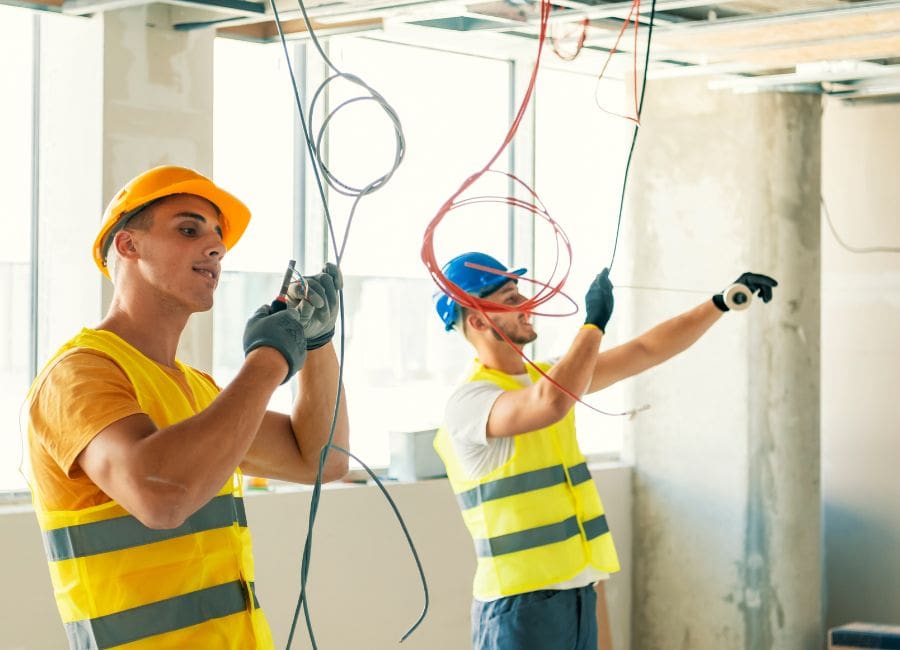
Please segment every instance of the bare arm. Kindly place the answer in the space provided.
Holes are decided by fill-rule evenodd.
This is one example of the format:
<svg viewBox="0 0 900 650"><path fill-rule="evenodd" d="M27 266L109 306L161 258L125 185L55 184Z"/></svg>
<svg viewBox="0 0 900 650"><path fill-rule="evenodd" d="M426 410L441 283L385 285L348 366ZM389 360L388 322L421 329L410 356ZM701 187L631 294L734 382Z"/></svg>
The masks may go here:
<svg viewBox="0 0 900 650"><path fill-rule="evenodd" d="M562 419L576 402L572 397L560 390L542 376L535 384L522 390L506 391L495 401L487 422L487 437L501 437L517 435L545 427ZM568 351L547 374L555 381L575 395L581 395L589 384L597 358L596 353L603 335L602 331L593 326L580 329Z"/></svg>
<svg viewBox="0 0 900 650"><path fill-rule="evenodd" d="M723 314L711 301L707 301L698 306L658 325L631 341L598 354L587 393L595 392L623 379L630 377L659 364L671 358L694 344Z"/></svg>
<svg viewBox="0 0 900 650"><path fill-rule="evenodd" d="M328 439L334 414L338 377L338 364L333 345L330 344L308 353L304 368L298 373L299 389L290 417L282 413L267 412L257 435L241 464L243 470L253 475L312 484L317 476L320 451ZM349 425L345 395L342 387L333 443L346 449L349 445ZM344 454L330 450L321 480L329 481L341 478L348 471L348 458Z"/></svg>
<svg viewBox="0 0 900 650"><path fill-rule="evenodd" d="M159 430L145 413L126 417L105 428L85 448L76 460L91 480L144 524L152 528L175 528L218 493L246 454L263 421L269 399L285 374L287 366L283 356L272 348L263 347L251 352L236 377L208 407L194 416Z"/></svg>

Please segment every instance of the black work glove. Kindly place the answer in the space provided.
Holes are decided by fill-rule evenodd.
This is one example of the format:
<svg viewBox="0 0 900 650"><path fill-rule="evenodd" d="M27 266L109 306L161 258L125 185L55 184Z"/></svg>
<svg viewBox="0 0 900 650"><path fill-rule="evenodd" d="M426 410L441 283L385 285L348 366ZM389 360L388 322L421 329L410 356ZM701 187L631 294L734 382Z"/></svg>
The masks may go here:
<svg viewBox="0 0 900 650"><path fill-rule="evenodd" d="M312 276L304 276L306 287L299 283L291 284L288 293L288 304L299 310L307 339L306 350L313 350L325 346L334 336L336 319L339 313L339 299L338 292L343 286L342 275L338 267L332 263L326 263L322 273Z"/></svg>
<svg viewBox="0 0 900 650"><path fill-rule="evenodd" d="M243 338L245 356L258 347L272 347L281 353L288 365L288 371L283 383L287 382L303 366L306 357L307 343L299 311L292 309L274 310L271 305L262 305L247 322Z"/></svg>
<svg viewBox="0 0 900 650"><path fill-rule="evenodd" d="M604 332L612 313L614 304L613 291L613 286L609 278L609 268L604 268L602 272L595 277L588 290L585 299L585 324L594 325Z"/></svg>
<svg viewBox="0 0 900 650"><path fill-rule="evenodd" d="M775 279L765 275L751 272L744 272L733 284L741 284L747 287L751 294L755 294L766 303L771 301L773 294L772 289L779 285ZM712 301L718 309L724 312L730 311L723 296L720 292L712 297Z"/></svg>

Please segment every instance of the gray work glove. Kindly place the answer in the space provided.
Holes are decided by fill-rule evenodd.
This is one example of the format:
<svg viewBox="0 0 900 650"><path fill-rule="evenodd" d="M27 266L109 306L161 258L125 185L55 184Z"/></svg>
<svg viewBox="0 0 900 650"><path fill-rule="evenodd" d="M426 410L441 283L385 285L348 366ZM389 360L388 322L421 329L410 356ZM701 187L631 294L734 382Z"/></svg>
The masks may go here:
<svg viewBox="0 0 900 650"><path fill-rule="evenodd" d="M778 282L773 278L766 275L749 272L745 272L740 277L735 280L734 284L741 284L745 286L749 289L751 294L755 294L762 299L764 303L768 303L773 297L773 288L778 286ZM723 295L720 293L712 296L712 301L718 309L724 312L730 311Z"/></svg>
<svg viewBox="0 0 900 650"><path fill-rule="evenodd" d="M613 286L609 278L609 268L604 268L602 272L598 274L589 287L585 300L585 324L594 325L604 332L612 313L614 304L613 291Z"/></svg>
<svg viewBox="0 0 900 650"><path fill-rule="evenodd" d="M342 275L339 268L334 264L329 262L325 266L322 273L311 276L304 276L306 286L306 294L302 283L291 283L288 292L288 305L299 310L307 338L307 350L314 350L323 346L330 342L335 332L335 325L339 312L339 298L338 293L343 287Z"/></svg>
<svg viewBox="0 0 900 650"><path fill-rule="evenodd" d="M262 305L247 322L243 338L245 356L258 347L272 347L282 354L288 365L288 371L283 383L287 382L294 374L302 368L306 358L307 342L300 314L297 309L283 309L276 311L269 305Z"/></svg>

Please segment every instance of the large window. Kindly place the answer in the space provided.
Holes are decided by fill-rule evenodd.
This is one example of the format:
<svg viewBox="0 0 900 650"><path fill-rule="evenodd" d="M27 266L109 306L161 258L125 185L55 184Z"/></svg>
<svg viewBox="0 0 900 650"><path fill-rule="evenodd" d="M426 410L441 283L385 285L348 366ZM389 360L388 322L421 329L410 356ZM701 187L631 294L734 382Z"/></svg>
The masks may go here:
<svg viewBox="0 0 900 650"><path fill-rule="evenodd" d="M509 123L510 63L358 38L331 41L331 53L337 66L362 78L390 102L401 119L407 143L407 157L386 187L362 200L354 219L342 266L348 277L345 379L349 398L352 446L368 464L385 465L389 462L388 435L390 431L415 431L437 427L442 420L446 398L473 355L458 334L445 332L432 305L433 284L419 259L424 230L440 206L472 172L483 166L499 145ZM395 148L392 128L373 103L359 103L337 115L329 141L329 165L350 184L368 183L385 171ZM481 249L505 259L508 251L507 208L500 204L450 212L436 233L434 250L442 262L466 250ZM481 194L506 194L506 180L497 174L482 179L476 191ZM332 211L340 233L349 210L349 199L330 193ZM331 105L337 105L353 87L338 86ZM463 91L449 79L466 79ZM507 170L505 156L499 161L500 169Z"/></svg>
<svg viewBox="0 0 900 650"><path fill-rule="evenodd" d="M15 489L24 487L24 481L18 472L22 441L19 423L19 415L32 374L34 342L32 334L35 324L32 315L32 225L33 101L34 62L32 57L35 17L29 12L0 6L0 84L4 98L0 105L0 175L3 180L4 209L0 213L0 229L4 234L0 241L0 368L0 420L2 427L0 438L0 489Z"/></svg>
<svg viewBox="0 0 900 650"><path fill-rule="evenodd" d="M388 466L390 432L431 430L440 424L447 396L463 375L474 353L458 335L445 333L433 307L434 286L420 260L424 227L462 181L485 164L499 146L521 94L512 95L513 62L355 37L329 39L326 51L339 69L362 78L391 104L401 120L407 144L405 160L385 187L361 200L353 220L342 263L345 278L346 338L344 376L350 411L352 448L371 466ZM215 374L226 382L241 364L240 339L244 322L253 309L273 296L286 259L292 252L308 274L317 272L324 258L335 259L323 223L321 202L311 176L304 142L299 138L282 48L222 41L216 48L215 161L217 179L250 202L255 215L250 232L226 261L215 314ZM523 128L515 140L520 152L536 148L536 189L574 242L576 262L568 288L579 305L600 260L609 254L629 130L627 123L606 116L593 106L594 80L589 76L546 70L539 77L536 132ZM333 117L323 142L330 170L343 183L360 188L389 171L397 145L391 121L374 101L350 103ZM441 262L467 250L482 250L508 261L513 240L509 208L499 202L450 212L436 233L435 252ZM621 422L579 408L583 444L589 453L620 451L622 444ZM578 326L574 319L540 322L542 336L535 352L543 360L562 353ZM292 45L305 110L317 86L310 80L328 74L314 48ZM535 277L548 275L549 241L539 222L528 251L517 251L521 260L535 255ZM340 80L328 86L327 101L317 106L313 133L322 124L324 106L334 107L362 91L355 85ZM342 236L354 200L329 189L328 199L335 232ZM510 192L504 175L487 175L472 190L473 194L505 196ZM621 407L622 396L611 389L596 403L611 410ZM280 410L289 408L290 396L285 389L273 402ZM620 84L600 89L613 101L622 96ZM511 156L504 153L494 167L508 172Z"/></svg>
<svg viewBox="0 0 900 650"><path fill-rule="evenodd" d="M0 6L0 87L4 90L0 107L0 174L5 208L0 215L3 236L0 242L0 461L0 490L23 490L27 484L18 471L26 429L25 396L33 376L62 343L84 326L96 323L100 315L100 279L89 254L102 209L100 202L100 130L102 91L101 22Z"/></svg>
<svg viewBox="0 0 900 650"><path fill-rule="evenodd" d="M293 128L294 112L288 74L280 45L263 46L218 38L215 43L214 112L214 175L217 182L243 200L253 213L251 223L238 245L225 257L213 317L213 374L221 386L233 378L243 362L242 335L246 320L261 304L271 301L277 293L288 260L297 257L294 232L303 225L295 216L295 181ZM272 408L289 411L292 397L289 386L281 386L273 397Z"/></svg>
<svg viewBox="0 0 900 650"><path fill-rule="evenodd" d="M609 262L612 251L625 162L633 128L630 122L601 111L596 101L609 111L623 113L628 112L622 83L603 81L599 87L595 76L548 69L539 74L536 125L535 162L536 189L552 215L569 237L572 248L573 264L565 291L581 307L590 282ZM580 447L587 453L618 453L623 448L623 418L606 416L577 403L576 414ZM537 348L542 359L564 353L584 318L582 310L576 318L541 318L538 323L541 334ZM535 275L543 280L550 276L556 253L555 242L542 222L535 226ZM628 330L629 292L621 290L615 292L615 311L602 347L607 349L621 342L621 333ZM633 408L619 384L585 398L586 402L607 412L621 412ZM629 267L628 248L620 242L611 278L614 283L625 284L621 274ZM566 312L569 306L560 300L556 307L559 312Z"/></svg>
<svg viewBox="0 0 900 650"><path fill-rule="evenodd" d="M418 256L425 227L443 200L496 149L508 124L510 63L349 37L328 42L329 54L340 69L361 77L388 100L401 119L407 143L406 159L386 187L363 199L356 213L342 263L345 280L346 320L345 378L350 412L352 447L369 465L384 466L389 463L388 432L428 429L439 425L446 397L471 356L461 338L445 333L432 305L433 286ZM217 301L215 325L215 373L220 382L240 365L240 336L245 319L259 303L272 298L292 243L306 274L317 272L325 256L334 257L322 223L321 202L312 183L300 188L293 180L304 176L291 162L290 143L302 148L304 143L284 136L295 128L290 87L280 48L221 42L216 48L215 161L217 179L240 195L277 197L282 203L260 218L254 204L254 223L266 219L256 245L241 243L228 261ZM387 172L393 159L396 141L391 123L375 103L359 101L334 117L326 139L329 165L336 177L350 185L362 186ZM485 249L504 259L508 256L507 211L503 206L453 212L440 229L435 243L438 257L445 260L466 249ZM330 209L336 233L343 233L350 211L350 199L329 191ZM272 133L237 139L232 133L245 127L249 115L266 114ZM360 88L341 81L329 87L328 103L334 107ZM296 66L301 83L322 66L317 54L310 46L306 67ZM487 194L506 194L506 181L488 176L477 191ZM277 175L242 176L244 168L279 171ZM445 80L460 77L467 79L465 93ZM286 410L289 398L285 393L274 404ZM302 90L307 104L315 86ZM291 212L298 203L308 208Z"/></svg>

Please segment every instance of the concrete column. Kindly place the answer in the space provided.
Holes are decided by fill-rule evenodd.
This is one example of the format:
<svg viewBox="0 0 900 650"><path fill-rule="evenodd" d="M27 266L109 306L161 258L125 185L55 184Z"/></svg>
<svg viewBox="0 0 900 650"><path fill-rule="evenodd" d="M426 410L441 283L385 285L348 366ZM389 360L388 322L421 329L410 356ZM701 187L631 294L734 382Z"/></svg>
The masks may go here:
<svg viewBox="0 0 900 650"><path fill-rule="evenodd" d="M170 29L166 6L149 5L104 13L103 84L103 195L105 203L126 182L135 175L151 167L164 164L176 164L191 167L203 173L212 174L213 104L213 30L178 32ZM182 338L179 355L183 361L208 371L212 364L212 320L210 312L193 316ZM104 286L104 305L108 305L112 288L107 282Z"/></svg>
<svg viewBox="0 0 900 650"><path fill-rule="evenodd" d="M756 300L748 311L728 313L693 349L632 381L632 401L653 406L634 420L629 432L635 451L635 650L814 650L822 645L819 452L820 256L819 252L820 104L817 95L739 95L708 91L703 81L675 81L649 85L622 240L634 253L634 267L617 269L618 284L701 290L704 296L666 291L634 291L635 327L645 329L698 303L748 270L771 274L781 283L768 306Z"/></svg>

